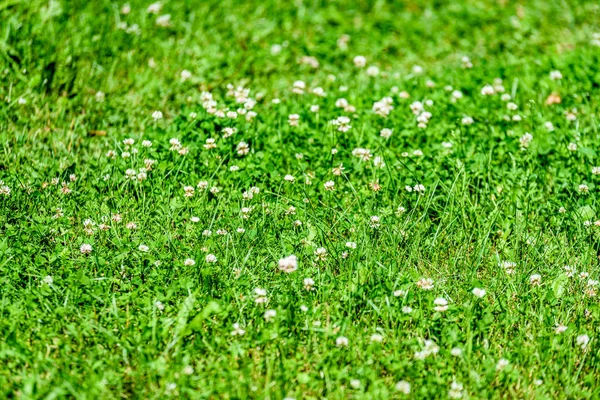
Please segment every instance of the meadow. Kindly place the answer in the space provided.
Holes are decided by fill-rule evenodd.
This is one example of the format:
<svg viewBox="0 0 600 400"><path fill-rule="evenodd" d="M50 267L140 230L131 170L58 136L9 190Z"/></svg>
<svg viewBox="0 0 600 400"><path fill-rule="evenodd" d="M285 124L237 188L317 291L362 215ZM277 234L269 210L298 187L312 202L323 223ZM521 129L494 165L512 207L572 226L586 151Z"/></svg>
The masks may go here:
<svg viewBox="0 0 600 400"><path fill-rule="evenodd" d="M580 0L330 1L148 0L2 0L0 8L0 398L17 399L600 399L600 212L597 197L600 179L600 2Z"/></svg>

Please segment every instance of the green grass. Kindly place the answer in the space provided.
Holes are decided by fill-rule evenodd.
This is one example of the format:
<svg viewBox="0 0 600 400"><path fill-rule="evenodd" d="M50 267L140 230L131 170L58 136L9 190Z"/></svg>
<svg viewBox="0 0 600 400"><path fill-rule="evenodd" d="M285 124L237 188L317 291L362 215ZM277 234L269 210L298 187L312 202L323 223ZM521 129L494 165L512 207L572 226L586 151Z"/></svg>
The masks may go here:
<svg viewBox="0 0 600 400"><path fill-rule="evenodd" d="M29 399L82 398L333 399L437 398L600 399L600 319L599 288L600 218L598 214L600 86L600 5L594 1L340 1L165 1L157 15L147 12L150 1L131 0L129 14L122 13L123 3L106 0L5 0L0 3L0 187L0 375L0 397ZM247 88L257 117L218 117L202 92L210 92L219 111L243 109L226 85ZM278 270L279 259L295 254L298 268L289 274ZM394 101L387 117L374 113L374 104L388 96ZM417 127L418 100L431 115L424 127ZM349 116L351 128L344 133L329 121ZM304 94L293 93L295 81L305 81ZM353 65L357 55L367 57L365 68ZM361 160L355 149L370 149L368 160ZM432 290L421 289L424 277L434 280ZM494 95L482 95L485 85L495 86ZM298 126L289 126L291 114L299 115ZM486 290L482 299L472 294L475 287ZM385 127L393 132L387 140L379 135ZM547 104L552 93L560 97L560 103ZM343 97L355 110L339 108ZM551 79L551 71L560 71L562 79ZM326 96L312 94L320 86ZM307 291L305 278L315 282ZM186 198L186 185L195 190Z"/></svg>

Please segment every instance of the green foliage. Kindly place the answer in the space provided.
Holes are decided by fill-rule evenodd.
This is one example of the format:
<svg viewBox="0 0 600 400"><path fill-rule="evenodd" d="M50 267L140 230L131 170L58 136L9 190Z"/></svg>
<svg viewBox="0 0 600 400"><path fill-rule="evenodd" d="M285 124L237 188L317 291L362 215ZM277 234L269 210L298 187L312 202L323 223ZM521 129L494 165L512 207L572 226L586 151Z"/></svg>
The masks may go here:
<svg viewBox="0 0 600 400"><path fill-rule="evenodd" d="M107 0L6 0L0 3L0 287L0 398L249 398L272 399L489 398L592 399L600 397L599 307L598 298L600 235L597 211L600 75L600 5L591 1L323 1L263 2L169 0L154 14L150 3L133 0L128 5ZM298 268L288 273L280 270L280 259L295 254ZM392 109L377 114L378 101L390 97ZM354 64L359 54L367 58L364 68ZM481 94L488 84L494 94Z"/></svg>

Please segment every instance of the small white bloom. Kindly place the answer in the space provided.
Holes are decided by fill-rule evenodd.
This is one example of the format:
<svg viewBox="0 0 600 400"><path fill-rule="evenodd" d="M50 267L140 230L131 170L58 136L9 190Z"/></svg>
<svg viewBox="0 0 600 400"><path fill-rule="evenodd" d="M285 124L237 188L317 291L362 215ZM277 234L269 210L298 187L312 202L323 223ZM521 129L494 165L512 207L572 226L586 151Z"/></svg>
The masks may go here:
<svg viewBox="0 0 600 400"><path fill-rule="evenodd" d="M290 256L280 259L278 264L279 266L279 270L280 270L286 273L291 273L297 270L297 257L294 255L290 255Z"/></svg>
<svg viewBox="0 0 600 400"><path fill-rule="evenodd" d="M89 244L82 244L80 248L80 252L85 255L90 254L92 251L92 246Z"/></svg>
<svg viewBox="0 0 600 400"><path fill-rule="evenodd" d="M188 258L184 260L184 265L187 266L191 266L195 265L195 261L193 259L189 258Z"/></svg>
<svg viewBox="0 0 600 400"><path fill-rule="evenodd" d="M411 386L410 383L404 380L400 380L395 386L395 388L397 391L406 395L410 394L411 390Z"/></svg>

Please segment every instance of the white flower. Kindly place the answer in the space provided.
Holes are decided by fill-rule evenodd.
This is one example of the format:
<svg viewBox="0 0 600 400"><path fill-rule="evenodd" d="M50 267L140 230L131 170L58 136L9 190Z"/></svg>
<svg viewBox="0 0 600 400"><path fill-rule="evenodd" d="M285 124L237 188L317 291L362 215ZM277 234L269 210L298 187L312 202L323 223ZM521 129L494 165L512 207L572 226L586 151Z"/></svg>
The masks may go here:
<svg viewBox="0 0 600 400"><path fill-rule="evenodd" d="M314 253L318 261L324 261L327 257L327 250L324 248L322 247L315 249Z"/></svg>
<svg viewBox="0 0 600 400"><path fill-rule="evenodd" d="M525 133L520 139L520 144L522 149L524 149L528 148L530 143L533 139L533 135L532 135L529 133Z"/></svg>
<svg viewBox="0 0 600 400"><path fill-rule="evenodd" d="M484 289L478 288L474 288L472 291L473 295L474 295L479 298L483 298L486 294L486 292Z"/></svg>
<svg viewBox="0 0 600 400"><path fill-rule="evenodd" d="M380 136L384 138L385 139L389 139L392 135L392 130L388 128L385 128L380 131Z"/></svg>
<svg viewBox="0 0 600 400"><path fill-rule="evenodd" d="M511 275L515 273L516 263L511 261L502 261L500 264L500 265L505 271L508 275Z"/></svg>
<svg viewBox="0 0 600 400"><path fill-rule="evenodd" d="M233 331L231 333L232 336L240 336L245 334L245 330L244 330L241 328L239 323L234 323L232 327L233 327Z"/></svg>
<svg viewBox="0 0 600 400"><path fill-rule="evenodd" d="M180 74L181 81L183 82L191 78L192 77L192 73L188 70L182 70Z"/></svg>
<svg viewBox="0 0 600 400"><path fill-rule="evenodd" d="M556 70L552 71L551 71L549 75L551 80L558 80L562 79L562 75L560 71Z"/></svg>
<svg viewBox="0 0 600 400"><path fill-rule="evenodd" d="M341 337L336 338L336 346L339 347L347 347L349 343L349 339L343 336L339 336Z"/></svg>
<svg viewBox="0 0 600 400"><path fill-rule="evenodd" d="M439 351L439 347L436 343L431 340L424 340L423 343L423 348L421 351L415 352L414 356L418 360L423 360L431 355L437 354Z"/></svg>
<svg viewBox="0 0 600 400"><path fill-rule="evenodd" d="M539 274L534 274L530 276L529 283L534 286L539 286L541 283L541 275Z"/></svg>
<svg viewBox="0 0 600 400"><path fill-rule="evenodd" d="M373 342L379 343L383 342L383 336L380 334L373 334L372 336L371 334L370 341Z"/></svg>
<svg viewBox="0 0 600 400"><path fill-rule="evenodd" d="M367 75L372 76L377 76L379 73L379 68L375 66L371 66L367 68Z"/></svg>
<svg viewBox="0 0 600 400"><path fill-rule="evenodd" d="M589 336L585 334L577 336L576 340L576 344L582 348L584 350L586 349L590 341L591 340Z"/></svg>
<svg viewBox="0 0 600 400"><path fill-rule="evenodd" d="M162 112L157 110L152 113L152 118L156 121L157 121L163 118L163 114Z"/></svg>
<svg viewBox="0 0 600 400"><path fill-rule="evenodd" d="M458 347L455 347L451 349L451 355L455 357L458 357L462 355L462 349Z"/></svg>
<svg viewBox="0 0 600 400"><path fill-rule="evenodd" d="M573 152L577 150L578 147L576 143L570 142L567 147L568 150Z"/></svg>
<svg viewBox="0 0 600 400"><path fill-rule="evenodd" d="M157 2L150 4L147 9L146 12L152 14L157 14L161 11L162 7L162 5L160 2Z"/></svg>
<svg viewBox="0 0 600 400"><path fill-rule="evenodd" d="M44 277L42 281L44 284L51 285L53 284L53 277L49 275L45 277Z"/></svg>
<svg viewBox="0 0 600 400"><path fill-rule="evenodd" d="M332 191L333 191L335 186L335 182L331 181L328 181L324 183L324 186L325 190Z"/></svg>
<svg viewBox="0 0 600 400"><path fill-rule="evenodd" d="M486 96L493 95L495 92L494 87L493 87L490 85L485 85L481 90L481 94Z"/></svg>
<svg viewBox="0 0 600 400"><path fill-rule="evenodd" d="M288 118L288 121L289 125L293 127L298 126L300 118L298 114L290 114Z"/></svg>
<svg viewBox="0 0 600 400"><path fill-rule="evenodd" d="M568 328L566 325L560 324L561 325L557 325L554 329L555 333L558 334L564 333Z"/></svg>
<svg viewBox="0 0 600 400"><path fill-rule="evenodd" d="M315 285L315 281L311 278L304 278L303 283L305 289L309 291L312 290L314 285Z"/></svg>
<svg viewBox="0 0 600 400"><path fill-rule="evenodd" d="M184 260L184 265L187 266L191 266L195 265L195 261L193 259L189 258L188 258Z"/></svg>
<svg viewBox="0 0 600 400"><path fill-rule="evenodd" d="M243 156L248 154L250 149L248 143L241 141L243 142L238 143L236 150L238 155Z"/></svg>
<svg viewBox="0 0 600 400"><path fill-rule="evenodd" d="M266 310L264 314L264 318L267 322L271 322L276 316L276 314L277 314L275 310Z"/></svg>
<svg viewBox="0 0 600 400"><path fill-rule="evenodd" d="M393 102L393 101L391 97L386 97L382 99L381 100L374 103L372 109L376 114L383 117L387 117L390 114L394 107L392 106Z"/></svg>
<svg viewBox="0 0 600 400"><path fill-rule="evenodd" d="M366 59L364 56L358 55L359 56L355 56L353 60L354 65L359 68L364 68L362 67L366 66Z"/></svg>
<svg viewBox="0 0 600 400"><path fill-rule="evenodd" d="M406 395L410 394L411 390L411 386L410 383L404 380L400 380L402 381L397 382L395 386L395 389L401 393L405 394Z"/></svg>
<svg viewBox="0 0 600 400"><path fill-rule="evenodd" d="M279 266L279 270L280 270L286 273L291 273L297 270L297 257L294 255L290 255L290 256L280 259L278 264Z"/></svg>
<svg viewBox="0 0 600 400"><path fill-rule="evenodd" d="M149 247L147 245L141 244L140 244L138 248L139 250L139 251L143 252L147 252L149 251Z"/></svg>
<svg viewBox="0 0 600 400"><path fill-rule="evenodd" d="M499 371L503 370L506 367L511 363L506 359L503 358L499 360L496 365L496 370Z"/></svg>
<svg viewBox="0 0 600 400"><path fill-rule="evenodd" d="M207 254L205 258L205 261L208 263L216 263L217 261L217 257L213 254Z"/></svg>
<svg viewBox="0 0 600 400"><path fill-rule="evenodd" d="M444 298L437 298L434 300L434 304L437 306L433 308L436 311L442 312L447 310L448 308L448 301Z"/></svg>
<svg viewBox="0 0 600 400"><path fill-rule="evenodd" d="M166 14L158 17L157 17L155 22L157 26L164 27L169 27L171 23L171 16L170 14Z"/></svg>
<svg viewBox="0 0 600 400"><path fill-rule="evenodd" d="M424 290L432 290L434 286L434 282L433 279L429 278L421 278L416 284L418 287Z"/></svg>
<svg viewBox="0 0 600 400"><path fill-rule="evenodd" d="M92 251L92 246L89 244L84 244L86 243L82 244L80 248L80 252L85 255L90 254Z"/></svg>
<svg viewBox="0 0 600 400"><path fill-rule="evenodd" d="M454 399L458 399L462 398L463 394L462 393L463 389L463 385L454 381L453 381L451 385L451 387L448 394L450 398Z"/></svg>
<svg viewBox="0 0 600 400"><path fill-rule="evenodd" d="M474 123L474 121L472 117L467 116L462 118L461 123L464 125L470 125Z"/></svg>

